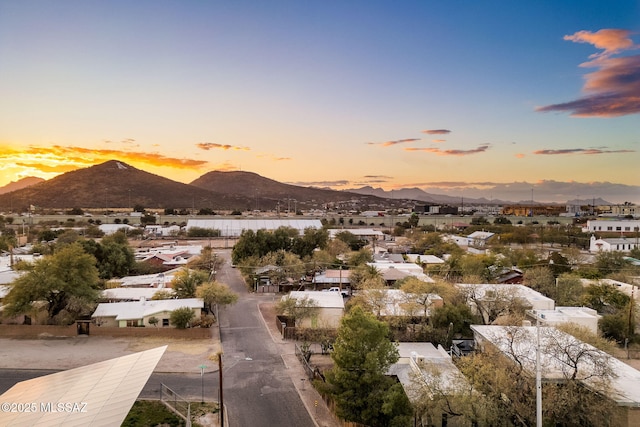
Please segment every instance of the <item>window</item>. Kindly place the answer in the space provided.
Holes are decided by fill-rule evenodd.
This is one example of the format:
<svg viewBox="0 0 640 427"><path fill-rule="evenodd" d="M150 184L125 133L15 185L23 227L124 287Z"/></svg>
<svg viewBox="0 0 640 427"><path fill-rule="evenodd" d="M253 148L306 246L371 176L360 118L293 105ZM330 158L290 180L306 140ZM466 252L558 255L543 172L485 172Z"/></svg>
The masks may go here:
<svg viewBox="0 0 640 427"><path fill-rule="evenodd" d="M138 325L138 321L137 319L135 320L127 320L127 327L137 327Z"/></svg>
<svg viewBox="0 0 640 427"><path fill-rule="evenodd" d="M165 319L167 318L163 319L162 320L162 326L164 327L168 327L169 325L169 319Z"/></svg>

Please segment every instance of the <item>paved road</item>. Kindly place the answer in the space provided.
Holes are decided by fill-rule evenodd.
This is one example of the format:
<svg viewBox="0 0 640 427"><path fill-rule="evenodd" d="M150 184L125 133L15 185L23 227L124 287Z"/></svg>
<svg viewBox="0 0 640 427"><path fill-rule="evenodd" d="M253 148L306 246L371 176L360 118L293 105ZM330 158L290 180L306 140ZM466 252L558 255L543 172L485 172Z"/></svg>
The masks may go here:
<svg viewBox="0 0 640 427"><path fill-rule="evenodd" d="M229 424L233 426L271 427L276 426L292 426L303 427L315 425L299 395L280 354L280 350L265 328L257 305L260 300L274 297L249 294L238 271L230 267L229 259L219 271L217 279L229 285L232 290L240 294L239 302L222 310L220 314L221 340L224 353L223 358L223 379L224 403L228 411Z"/></svg>

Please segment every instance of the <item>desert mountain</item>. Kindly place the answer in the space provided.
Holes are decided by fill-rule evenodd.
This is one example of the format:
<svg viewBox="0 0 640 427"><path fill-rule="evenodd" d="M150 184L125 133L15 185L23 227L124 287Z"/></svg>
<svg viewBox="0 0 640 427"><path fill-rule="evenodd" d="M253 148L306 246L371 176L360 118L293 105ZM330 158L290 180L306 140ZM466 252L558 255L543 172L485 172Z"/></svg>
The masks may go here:
<svg viewBox="0 0 640 427"><path fill-rule="evenodd" d="M255 173L242 171L211 171L189 184L210 191L240 194L253 199L257 209L264 209L265 203L270 210L279 205L281 212L288 209L292 211L297 208L307 209L317 207L330 203L347 203L352 202L357 203L359 208L366 206L376 206L380 207L384 200L374 195L364 195L354 193L285 184L259 175Z"/></svg>
<svg viewBox="0 0 640 427"><path fill-rule="evenodd" d="M44 179L36 177L26 177L16 181L12 182L0 188L0 194L2 194L22 189L41 182L45 181Z"/></svg>
<svg viewBox="0 0 640 427"><path fill-rule="evenodd" d="M101 164L69 172L46 181L18 190L0 195L0 210L26 209L31 205L44 208L57 209L66 209L74 207L85 208L131 208L137 205L152 209L169 208L197 208L206 207L216 209L228 209L241 208L246 209L248 199L229 193L217 193L175 181L137 169L123 162L112 160Z"/></svg>
<svg viewBox="0 0 640 427"><path fill-rule="evenodd" d="M278 206L281 211L288 209L306 209L318 207L328 203L339 203L355 209L384 208L384 200L376 197L330 190L324 190L284 184L249 172L209 172L190 184L181 183L137 169L121 161L112 160L104 163L66 173L49 180L4 194L0 194L0 211L23 211L32 206L48 209L69 209L75 207L86 209L131 208L137 205L149 209L195 209L208 208L214 210L272 210Z"/></svg>

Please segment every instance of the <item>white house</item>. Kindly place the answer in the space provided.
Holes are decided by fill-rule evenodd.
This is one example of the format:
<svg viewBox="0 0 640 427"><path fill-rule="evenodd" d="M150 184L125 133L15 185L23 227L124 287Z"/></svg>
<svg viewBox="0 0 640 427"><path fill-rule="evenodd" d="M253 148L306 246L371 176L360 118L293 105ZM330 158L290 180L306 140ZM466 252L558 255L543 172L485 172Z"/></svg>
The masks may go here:
<svg viewBox="0 0 640 427"><path fill-rule="evenodd" d="M469 390L469 386L465 378L454 364L451 357L441 345L436 348L431 342L399 342L398 347L399 359L387 370L387 375L395 376L401 384L410 401L420 407L419 403L424 403L425 394L432 390L437 389L444 393L458 394ZM415 413L416 419L422 419L424 424L419 425L444 425L443 420L447 418L445 414L423 413ZM454 421L451 425L458 425Z"/></svg>
<svg viewBox="0 0 640 427"><path fill-rule="evenodd" d="M574 324L585 328L594 334L598 334L598 320L602 317L598 315L596 310L586 307L557 307L553 310L532 310L534 322L537 318L541 326L556 326L564 324Z"/></svg>
<svg viewBox="0 0 640 427"><path fill-rule="evenodd" d="M314 219L188 219L186 227L187 232L193 227L208 229L219 230L221 237L239 237L243 231L248 230L257 231L262 229L270 231L273 231L281 227L289 227L297 230L301 236L306 228L319 229L323 228L321 221Z"/></svg>
<svg viewBox="0 0 640 427"><path fill-rule="evenodd" d="M593 253L602 252L609 252L616 251L628 253L633 249L639 247L639 242L637 238L628 238L624 237L616 238L596 238L593 234L590 239L590 246L589 251Z"/></svg>
<svg viewBox="0 0 640 427"><path fill-rule="evenodd" d="M106 302L135 301L146 300L150 300L160 291L173 293L173 290L169 288L156 288L150 287L146 288L134 287L120 287L116 288L105 289L101 293L101 299Z"/></svg>
<svg viewBox="0 0 640 427"><path fill-rule="evenodd" d="M637 285L631 284L611 279L580 279L583 287L594 285L598 286L605 285L613 286L616 289L628 296L634 295L634 289L640 287ZM638 294L633 297L637 298Z"/></svg>
<svg viewBox="0 0 640 427"><path fill-rule="evenodd" d="M193 310L196 318L200 318L204 304L203 299L197 298L192 298L188 299L148 300L144 299L137 301L109 303L100 303L91 317L98 326L125 327L135 327L139 326L154 327L148 320L153 317L158 319L157 327L169 327L171 313L178 308L187 307Z"/></svg>
<svg viewBox="0 0 640 427"><path fill-rule="evenodd" d="M597 389L603 362L613 374L608 378L609 382L605 396L623 409L612 425L635 427L640 416L640 371L639 371L602 351L572 336L552 327L540 327L540 368L543 381L563 381L573 376L588 388ZM533 326L526 327L471 325L478 348L482 348L490 343L509 359L517 359L531 376L535 376L536 366L537 328Z"/></svg>
<svg viewBox="0 0 640 427"><path fill-rule="evenodd" d="M522 303L526 308L536 310L553 310L555 306L554 300L526 286L518 284L454 284L464 295L470 308L477 314L483 316L485 324L489 322L490 313L495 312L502 312L508 308L508 302L516 300Z"/></svg>
<svg viewBox="0 0 640 427"><path fill-rule="evenodd" d="M394 269L403 273L406 273L406 275L413 276L421 280L432 283L435 281L432 278L425 274L422 267L414 263L406 263L388 262L378 261L380 262L367 263L367 265L375 267L378 271L384 275L385 271L390 269Z"/></svg>
<svg viewBox="0 0 640 427"><path fill-rule="evenodd" d="M310 318L303 319L299 326L311 328L337 328L344 313L344 301L340 292L304 291L293 291L286 295L282 299L289 297L298 300L306 298L315 302L317 309Z"/></svg>

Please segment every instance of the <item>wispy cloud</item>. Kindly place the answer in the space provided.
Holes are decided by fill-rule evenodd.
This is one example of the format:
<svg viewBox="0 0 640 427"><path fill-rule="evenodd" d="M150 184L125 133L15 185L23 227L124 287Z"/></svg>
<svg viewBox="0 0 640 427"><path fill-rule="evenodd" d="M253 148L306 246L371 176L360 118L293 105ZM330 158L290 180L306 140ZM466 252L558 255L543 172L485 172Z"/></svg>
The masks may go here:
<svg viewBox="0 0 640 427"><path fill-rule="evenodd" d="M439 156L463 156L476 154L486 152L490 147L487 143L486 145L482 145L474 149L466 150L455 149L443 150L439 148L433 147L429 147L417 148L409 147L403 149L406 151L420 151L424 152L433 153Z"/></svg>
<svg viewBox="0 0 640 427"><path fill-rule="evenodd" d="M443 134L447 134L451 133L451 130L445 129L426 129L428 130L424 130L421 132L430 135Z"/></svg>
<svg viewBox="0 0 640 427"><path fill-rule="evenodd" d="M289 182L289 184L301 186L312 187L332 187L330 188L338 187L342 187L346 186L350 184L350 180L335 180L333 181L309 181Z"/></svg>
<svg viewBox="0 0 640 427"><path fill-rule="evenodd" d="M376 180L383 180L387 181L392 179L394 178L390 176L380 175L366 175L362 178L369 180L373 179Z"/></svg>
<svg viewBox="0 0 640 427"><path fill-rule="evenodd" d="M615 29L603 29L596 32L580 31L563 38L577 43L586 43L591 44L602 51L589 56L590 60L579 65L585 68L598 68L594 72L586 74L583 90L587 95L576 100L564 103L554 104L536 108L539 112L560 111L570 112L573 117L612 117L640 113L640 55L636 55L616 58L611 57L622 52L639 48L630 37L631 32L627 30Z"/></svg>
<svg viewBox="0 0 640 427"><path fill-rule="evenodd" d="M636 150L623 149L619 150L612 150L600 148L592 148L586 149L576 148L574 149L546 149L534 151L533 154L540 155L554 155L575 154L579 154L592 155L601 154L624 153L632 153Z"/></svg>
<svg viewBox="0 0 640 427"><path fill-rule="evenodd" d="M434 139L430 142L435 143L443 143L447 141L444 139Z"/></svg>
<svg viewBox="0 0 640 427"><path fill-rule="evenodd" d="M364 144L371 145L380 145L384 147L392 146L400 144L415 142L421 140L418 138L405 138L407 139L402 139L389 141L381 142L367 142Z"/></svg>
<svg viewBox="0 0 640 427"><path fill-rule="evenodd" d="M241 170L241 168L229 162L225 162L213 165L212 166L211 170L224 171L234 171Z"/></svg>
<svg viewBox="0 0 640 427"><path fill-rule="evenodd" d="M277 156L270 154L264 153L266 154L259 154L255 157L267 159L274 161L287 161L294 160L290 157L283 157Z"/></svg>
<svg viewBox="0 0 640 427"><path fill-rule="evenodd" d="M250 151L250 148L247 147L235 146L227 144L222 144L206 142L196 144L197 147L203 150L207 151L212 149L233 150L246 151Z"/></svg>
<svg viewBox="0 0 640 427"><path fill-rule="evenodd" d="M518 153L514 155L516 156L514 157L519 158L523 158L527 156L523 153Z"/></svg>

